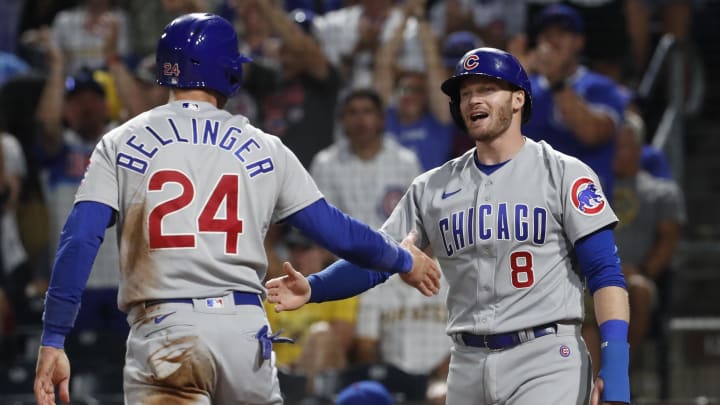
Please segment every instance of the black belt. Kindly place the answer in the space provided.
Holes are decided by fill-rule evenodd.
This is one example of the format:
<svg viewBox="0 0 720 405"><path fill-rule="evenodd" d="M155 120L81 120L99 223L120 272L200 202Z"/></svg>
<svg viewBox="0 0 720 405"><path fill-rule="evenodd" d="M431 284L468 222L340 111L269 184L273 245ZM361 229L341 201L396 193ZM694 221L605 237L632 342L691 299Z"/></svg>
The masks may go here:
<svg viewBox="0 0 720 405"><path fill-rule="evenodd" d="M557 324L551 323L519 331L489 335L478 335L462 332L460 337L466 346L486 348L493 350L503 350L520 344L536 338L556 333L557 329Z"/></svg>
<svg viewBox="0 0 720 405"><path fill-rule="evenodd" d="M245 292L234 291L233 294L235 305L254 305L262 307L262 303L258 294ZM146 308L156 304L169 303L182 303L193 304L193 298L170 298L168 299L161 299L146 301L144 305ZM209 297L206 299L215 299L220 297Z"/></svg>

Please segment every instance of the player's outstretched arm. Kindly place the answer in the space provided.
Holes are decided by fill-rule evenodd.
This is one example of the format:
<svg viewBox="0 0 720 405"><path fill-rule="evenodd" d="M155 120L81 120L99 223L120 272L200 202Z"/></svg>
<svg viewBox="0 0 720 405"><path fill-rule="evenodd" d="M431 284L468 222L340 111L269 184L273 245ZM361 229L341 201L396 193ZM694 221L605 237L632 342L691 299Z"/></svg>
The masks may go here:
<svg viewBox="0 0 720 405"><path fill-rule="evenodd" d="M323 271L310 275L307 280L288 263L284 264L283 269L287 275L267 281L266 286L268 293L268 302L275 304L276 311L297 309L308 302L321 302L348 298L359 294L387 280L393 273L372 271L344 260L338 260ZM417 233L411 231L400 245L407 249L412 259L411 271L402 274L404 281L416 288L427 297L439 293L441 275L439 267L436 262L414 246Z"/></svg>
<svg viewBox="0 0 720 405"><path fill-rule="evenodd" d="M430 265L423 260L413 263L418 259L427 255L414 253L402 248L388 236L374 230L367 225L344 213L322 198L287 217L286 222L297 228L310 238L337 256L364 268L375 271L394 273L408 273L417 265L425 266ZM439 268L435 265L437 275L439 280Z"/></svg>
<svg viewBox="0 0 720 405"><path fill-rule="evenodd" d="M56 405L55 388L58 385L58 392L60 400L66 403L70 401L69 387L70 375L70 364L64 350L42 345L39 350L34 387L34 392L38 405Z"/></svg>

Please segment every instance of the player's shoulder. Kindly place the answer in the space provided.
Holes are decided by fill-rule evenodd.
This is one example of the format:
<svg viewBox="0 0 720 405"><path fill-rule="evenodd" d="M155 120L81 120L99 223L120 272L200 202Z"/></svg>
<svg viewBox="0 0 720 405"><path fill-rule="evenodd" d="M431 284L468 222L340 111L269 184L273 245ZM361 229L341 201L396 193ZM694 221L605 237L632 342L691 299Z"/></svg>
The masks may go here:
<svg viewBox="0 0 720 405"><path fill-rule="evenodd" d="M474 158L475 148L471 148L462 155L452 159L437 167L429 170L421 174L415 178L413 185L417 187L426 187L434 185L440 185L447 184L450 180L459 178L464 171L471 165L474 165Z"/></svg>
<svg viewBox="0 0 720 405"><path fill-rule="evenodd" d="M537 170L546 169L551 177L558 176L563 176L566 172L587 171L592 171L588 165L577 158L554 149L551 145L543 140L537 141L527 138L526 141L526 146L537 161L534 165Z"/></svg>
<svg viewBox="0 0 720 405"><path fill-rule="evenodd" d="M526 137L526 147L530 149L537 157L547 161L564 165L582 163L580 160L572 156L554 149L550 144L543 140L536 141Z"/></svg>

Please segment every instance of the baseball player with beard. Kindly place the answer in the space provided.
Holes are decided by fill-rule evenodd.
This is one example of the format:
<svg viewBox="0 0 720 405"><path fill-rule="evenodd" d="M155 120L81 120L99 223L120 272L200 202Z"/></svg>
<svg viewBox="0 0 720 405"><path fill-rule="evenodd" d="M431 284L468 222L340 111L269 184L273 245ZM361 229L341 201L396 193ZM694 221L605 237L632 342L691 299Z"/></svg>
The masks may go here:
<svg viewBox="0 0 720 405"><path fill-rule="evenodd" d="M127 312L130 327L124 371L124 399L127 404L183 403L188 404L282 404L282 400L272 354L272 343L280 339L270 331L262 303L267 260L263 246L264 234L272 222L285 220L334 253L364 266L401 273L404 280L428 295L438 292L440 271L435 263L413 246L412 234L400 246L328 204L296 157L277 138L252 127L244 116L233 116L220 108L241 87L243 63L250 61L238 52L237 36L230 22L211 14L187 14L176 19L165 28L157 47L157 83L171 88L171 102L142 114L106 134L96 147L61 237L45 305L44 322L34 388L38 405L54 404L56 385L60 399L69 402L70 366L62 345L78 311L80 297L106 227L117 222L120 253L119 308Z"/></svg>
<svg viewBox="0 0 720 405"><path fill-rule="evenodd" d="M618 222L603 194L596 174L579 160L553 150L550 145L524 137L520 126L532 113L531 85L520 63L511 54L492 48L477 48L466 53L458 63L454 75L443 83L442 89L450 98L450 110L456 124L475 141L476 148L416 178L381 230L399 241L408 230L418 230L417 248L430 249L439 262L449 285L447 333L453 338L447 393L448 405L504 404L508 405L630 403L628 368L628 299L611 229ZM287 275L267 282L269 301L276 303L276 310L294 309L306 303L346 297L372 287L381 278L370 280L367 271L340 260L327 269L306 278L286 267ZM593 295L602 338L602 367L592 390L590 359L581 336L584 283Z"/></svg>

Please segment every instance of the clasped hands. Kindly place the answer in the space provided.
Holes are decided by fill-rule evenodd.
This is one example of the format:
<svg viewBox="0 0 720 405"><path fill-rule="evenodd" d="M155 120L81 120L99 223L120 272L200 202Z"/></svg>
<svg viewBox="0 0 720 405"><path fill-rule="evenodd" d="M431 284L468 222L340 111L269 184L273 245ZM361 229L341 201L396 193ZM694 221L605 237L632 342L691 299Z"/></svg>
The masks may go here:
<svg viewBox="0 0 720 405"><path fill-rule="evenodd" d="M276 312L298 309L309 301L311 293L310 285L305 276L292 267L291 263L285 262L283 266L284 276L271 279L265 284L268 291L268 302L274 304ZM436 261L431 258L414 245L418 237L416 231L411 231L403 240L400 245L412 255L413 265L410 272L399 274L403 281L416 289L426 296L431 296L439 293L440 285L441 271Z"/></svg>

